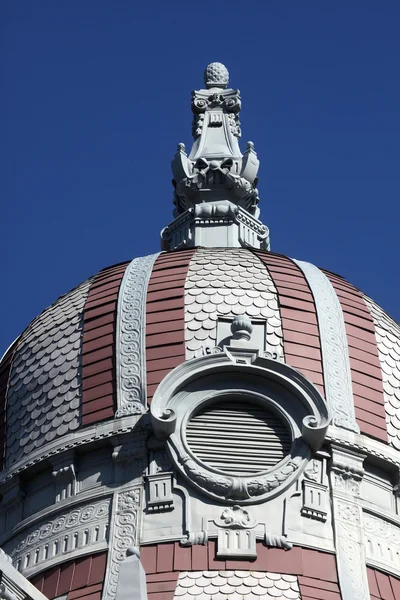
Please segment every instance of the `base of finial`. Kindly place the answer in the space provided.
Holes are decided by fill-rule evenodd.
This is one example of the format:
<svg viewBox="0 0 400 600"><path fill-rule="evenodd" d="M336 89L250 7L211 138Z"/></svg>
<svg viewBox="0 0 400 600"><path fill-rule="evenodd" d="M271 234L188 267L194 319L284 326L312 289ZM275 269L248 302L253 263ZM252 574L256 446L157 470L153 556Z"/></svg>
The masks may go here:
<svg viewBox="0 0 400 600"><path fill-rule="evenodd" d="M180 248L200 246L205 247L253 247L257 249L270 250L269 230L263 223L251 215L245 210L227 200L222 201L198 204L193 208L189 209L179 216L161 231L161 241L162 249L168 251Z"/></svg>

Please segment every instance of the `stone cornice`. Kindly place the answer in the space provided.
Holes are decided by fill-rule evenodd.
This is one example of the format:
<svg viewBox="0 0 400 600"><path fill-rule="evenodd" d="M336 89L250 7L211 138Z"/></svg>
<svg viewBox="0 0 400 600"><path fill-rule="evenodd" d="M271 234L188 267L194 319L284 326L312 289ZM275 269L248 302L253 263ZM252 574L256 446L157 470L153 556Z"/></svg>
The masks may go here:
<svg viewBox="0 0 400 600"><path fill-rule="evenodd" d="M83 428L70 435L57 439L45 446L31 453L28 459L23 459L8 469L3 470L0 476L0 486L14 476L37 464L54 456L70 450L77 447L81 447L103 439L107 439L114 436L132 432L140 419L143 419L143 415L131 415L114 420L100 423L93 426ZM145 416L147 426L148 422Z"/></svg>
<svg viewBox="0 0 400 600"><path fill-rule="evenodd" d="M399 469L400 469L400 453L390 446L379 441L361 434L357 434L334 426L329 426L326 437L326 442L332 442L350 449L361 452L382 460Z"/></svg>

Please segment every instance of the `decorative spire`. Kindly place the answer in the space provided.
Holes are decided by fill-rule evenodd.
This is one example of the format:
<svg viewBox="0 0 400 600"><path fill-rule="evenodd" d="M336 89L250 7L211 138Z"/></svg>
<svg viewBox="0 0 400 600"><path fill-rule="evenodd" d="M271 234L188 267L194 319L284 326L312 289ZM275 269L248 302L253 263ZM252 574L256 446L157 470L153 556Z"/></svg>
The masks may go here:
<svg viewBox="0 0 400 600"><path fill-rule="evenodd" d="M259 162L252 142L248 142L245 154L241 153L238 141L241 135L239 116L241 102L239 90L228 88L229 72L223 64L216 62L207 66L204 73L205 89L192 91L193 133L194 141L189 156L183 143L179 144L172 163L175 208L174 213L175 220L162 231L163 248L168 250L183 246L195 246L234 247L247 246L269 249L269 231L259 220L257 177Z"/></svg>

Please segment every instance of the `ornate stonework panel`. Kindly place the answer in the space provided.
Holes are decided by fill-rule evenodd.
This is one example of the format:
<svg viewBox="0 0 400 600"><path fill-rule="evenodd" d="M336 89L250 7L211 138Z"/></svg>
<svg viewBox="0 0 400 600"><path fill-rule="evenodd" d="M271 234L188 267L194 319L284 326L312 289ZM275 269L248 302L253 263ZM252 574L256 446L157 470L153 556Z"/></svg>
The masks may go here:
<svg viewBox="0 0 400 600"><path fill-rule="evenodd" d="M121 285L119 296L117 315L116 338L117 417L144 413L146 401L145 343L146 299L148 283L154 262L159 254L155 254L134 259L126 269Z"/></svg>
<svg viewBox="0 0 400 600"><path fill-rule="evenodd" d="M217 327L219 318L231 318L237 315L246 315L253 320L266 321L266 346L283 356L283 337L276 288L266 268L258 258L247 249L226 249L222 251L214 249L200 248L195 253L190 263L185 285L185 326L186 360L201 355L203 349L216 347L217 341Z"/></svg>
<svg viewBox="0 0 400 600"><path fill-rule="evenodd" d="M90 284L90 280L85 282L58 300L34 320L22 337L14 358L11 371L7 407L7 456L6 461L7 467L29 455L36 449L78 428L80 424L81 381L81 363L82 313Z"/></svg>
<svg viewBox="0 0 400 600"><path fill-rule="evenodd" d="M359 428L356 422L352 392L352 382L345 324L342 309L333 286L325 275L315 266L307 262L297 260L293 261L301 268L307 280L314 297L319 326L326 398L333 416L333 424L352 431L359 432Z"/></svg>
<svg viewBox="0 0 400 600"><path fill-rule="evenodd" d="M107 560L106 577L103 589L102 600L114 600L116 596L120 566L122 562L126 557L126 553L129 548L137 545L139 529L139 517L141 510L141 499L142 487L138 487L121 492L114 493L111 524L108 556Z"/></svg>
<svg viewBox="0 0 400 600"><path fill-rule="evenodd" d="M359 499L361 482L364 473L363 466L365 455L355 453L341 447L332 446L331 477L336 552L339 581L343 600L364 600L369 597L369 593L366 566L364 532L362 508Z"/></svg>
<svg viewBox="0 0 400 600"><path fill-rule="evenodd" d="M386 570L389 568L394 571L397 575L400 575L400 525L391 522L383 518L364 512L363 519L365 531L366 551L366 558L368 563Z"/></svg>
<svg viewBox="0 0 400 600"><path fill-rule="evenodd" d="M107 498L98 501L73 508L66 512L56 514L52 520L46 520L27 529L16 538L7 543L5 547L11 558L15 567L25 575L29 576L43 567L46 562L46 568L57 562L68 559L87 550L96 551L107 547L109 529L110 509L111 500Z"/></svg>
<svg viewBox="0 0 400 600"><path fill-rule="evenodd" d="M269 597L296 600L301 600L297 576L273 573L252 571L237 571L203 571L181 572L179 576L174 598L196 597L205 600L211 600L219 598L245 598L249 600Z"/></svg>
<svg viewBox="0 0 400 600"><path fill-rule="evenodd" d="M373 318L375 326L375 331L381 368L385 403L387 429L389 444L400 451L400 327L374 302L369 298L364 295L364 299Z"/></svg>

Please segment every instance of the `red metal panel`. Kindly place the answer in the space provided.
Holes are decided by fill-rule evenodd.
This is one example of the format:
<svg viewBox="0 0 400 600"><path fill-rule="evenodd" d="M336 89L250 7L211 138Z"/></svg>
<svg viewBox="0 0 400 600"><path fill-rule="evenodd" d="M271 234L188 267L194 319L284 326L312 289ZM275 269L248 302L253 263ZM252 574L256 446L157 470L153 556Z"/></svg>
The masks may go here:
<svg viewBox="0 0 400 600"><path fill-rule="evenodd" d="M115 326L114 322L113 322L102 325L98 327L90 329L90 330L85 332L83 342L88 342L98 338L101 338L107 335L114 334ZM110 315L105 315L108 317Z"/></svg>
<svg viewBox="0 0 400 600"><path fill-rule="evenodd" d="M334 587L338 588L334 591L325 590L319 587L312 587L301 585L302 600L341 600L340 592L337 585ZM319 580L315 582L319 584Z"/></svg>
<svg viewBox="0 0 400 600"><path fill-rule="evenodd" d="M207 546L201 545L192 545L192 570L208 570L208 550Z"/></svg>
<svg viewBox="0 0 400 600"><path fill-rule="evenodd" d="M61 567L57 566L50 569L46 572L46 576L44 580L42 592L47 598L51 599L57 597L57 592L60 573L60 568Z"/></svg>
<svg viewBox="0 0 400 600"><path fill-rule="evenodd" d="M310 357L310 353L308 351L308 347L304 347L298 344L298 351L294 354L286 352L286 356L287 362L296 368L302 371L303 370L314 372L320 375L321 367L320 357L316 360ZM311 351L318 352L314 349L310 348ZM303 348L307 348L304 351ZM303 355L300 353L304 353Z"/></svg>
<svg viewBox="0 0 400 600"><path fill-rule="evenodd" d="M91 561L91 556L86 556L81 558L76 559L75 566L72 583L72 590L87 586L89 576Z"/></svg>
<svg viewBox="0 0 400 600"><path fill-rule="evenodd" d="M174 556L174 543L167 543L165 544L159 544L157 548L157 572L168 572L173 570Z"/></svg>
<svg viewBox="0 0 400 600"><path fill-rule="evenodd" d="M148 574L157 573L157 548L156 544L151 546L144 546L141 548L140 555L142 565L147 575Z"/></svg>
<svg viewBox="0 0 400 600"><path fill-rule="evenodd" d="M192 569L192 564L191 547L182 547L179 542L175 542L174 555L174 563L173 567L175 571L184 571Z"/></svg>
<svg viewBox="0 0 400 600"><path fill-rule="evenodd" d="M94 350L83 355L82 358L82 365L84 366L92 364L101 361L106 358L109 358L113 356L113 346L107 346L98 350Z"/></svg>
<svg viewBox="0 0 400 600"><path fill-rule="evenodd" d="M389 579L391 584L394 597L398 600L399 598L400 600L400 579L396 578L392 576L389 576Z"/></svg>
<svg viewBox="0 0 400 600"><path fill-rule="evenodd" d="M91 600L97 600L97 596L101 596L105 574L107 553L103 552L92 556L90 555L68 561L49 569L30 579L31 583L50 599L63 595L68 594L68 600L82 599L89 596Z"/></svg>
<svg viewBox="0 0 400 600"><path fill-rule="evenodd" d="M355 401L355 413L361 432L382 441L387 442L387 435L384 405L383 385L379 358L375 335L375 329L373 321L360 291L337 275L324 271L330 280L337 294L342 307L348 340L353 392L358 397ZM375 412L374 419L368 415L374 411L371 402L379 404L381 408ZM362 316L356 316L348 310L349 302L352 307L357 309ZM359 401L365 397L365 406Z"/></svg>
<svg viewBox="0 0 400 600"><path fill-rule="evenodd" d="M94 413L103 410L107 410L114 411L110 406L113 396L111 395L106 395L95 399L89 402L85 403L84 408L84 415L89 415L90 413ZM112 415L114 412L109 413Z"/></svg>
<svg viewBox="0 0 400 600"><path fill-rule="evenodd" d="M116 403L115 378L115 329L116 311L118 295L123 276L129 263L124 263L107 268L102 271L94 278L85 304L83 324L82 366L82 426L88 425L113 417Z"/></svg>
<svg viewBox="0 0 400 600"><path fill-rule="evenodd" d="M184 341L184 331L181 327L178 331L166 332L161 334L146 334L146 347L149 348L158 347L162 344L163 345L176 344L182 344Z"/></svg>
<svg viewBox="0 0 400 600"><path fill-rule="evenodd" d="M114 407L109 407L104 409L98 409L90 413L85 413L83 416L87 425L96 423L100 421L108 419L112 419L114 415Z"/></svg>
<svg viewBox="0 0 400 600"><path fill-rule="evenodd" d="M335 556L329 553L308 549L303 549L304 575L314 578L337 583L338 580Z"/></svg>
<svg viewBox="0 0 400 600"><path fill-rule="evenodd" d="M77 589L77 590L70 591L68 595L68 600L74 600L77 598L81 598L83 593L86 596L91 596L91 595L102 591L102 585L101 583L99 584L92 585L88 584L86 587Z"/></svg>
<svg viewBox="0 0 400 600"><path fill-rule="evenodd" d="M380 593L380 597L384 600L399 600L398 598L396 599L393 593L391 583L388 575L377 570L375 571L376 579L378 588Z"/></svg>
<svg viewBox="0 0 400 600"><path fill-rule="evenodd" d="M301 269L289 258L269 252L255 251L256 254L268 269L277 290L282 322L285 356L287 364L291 365L298 369L323 391L324 387L323 372L320 341L317 315L313 296ZM285 349L287 341L291 344L289 352ZM313 334L310 334L310 325L314 327ZM297 344L295 352L291 353L293 349L293 344ZM312 354L308 351L308 347L312 348ZM295 320L296 325L292 327Z"/></svg>
<svg viewBox="0 0 400 600"><path fill-rule="evenodd" d="M381 422L382 417L385 418L385 412L384 408L380 405L370 401L364 399L354 395L354 403L356 407L360 410L360 417L365 421L369 421L371 414L378 418L379 418L379 425L377 421L374 424L381 427L382 420ZM363 415L362 412L369 413L369 415Z"/></svg>
<svg viewBox="0 0 400 600"><path fill-rule="evenodd" d="M147 372L150 373L154 371L166 370L166 369L170 370L174 368L177 362L176 357L172 357L164 358L164 357L159 359L153 360L149 360L147 363ZM181 361L185 359L182 354L179 360Z"/></svg>
<svg viewBox="0 0 400 600"><path fill-rule="evenodd" d="M161 254L156 260L150 277L146 302L146 343L147 397L149 402L163 377L172 369L184 361L185 354L184 335L184 287L189 264L195 250L183 250Z"/></svg>
<svg viewBox="0 0 400 600"><path fill-rule="evenodd" d="M159 592L157 593L164 592L172 592L172 598L176 589L177 581L177 573L173 580L162 581L150 583L147 584L147 591L150 598L152 598L154 593Z"/></svg>
<svg viewBox="0 0 400 600"><path fill-rule="evenodd" d="M117 302L118 296L118 291L112 291L112 292L105 294L100 297L96 294L96 296L91 295L90 299L86 302L85 309L86 311L92 310L98 307L101 307L105 305L109 305L111 303Z"/></svg>
<svg viewBox="0 0 400 600"><path fill-rule="evenodd" d="M226 570L226 560L222 559L216 557L216 541L211 539L208 543L208 570Z"/></svg>
<svg viewBox="0 0 400 600"><path fill-rule="evenodd" d="M286 343L286 340L290 342L296 343L299 347L304 346L308 346L315 349L319 352L319 356L321 356L320 343L319 336L310 335L308 334L295 331L286 330L286 333L284 333L284 340ZM283 318L281 322L284 322ZM307 352L307 349L304 351Z"/></svg>
<svg viewBox="0 0 400 600"><path fill-rule="evenodd" d="M94 387L90 389L85 392L85 403L83 406L83 412L84 412L86 404L98 398L101 398L107 395L113 395L113 383L108 384Z"/></svg>
<svg viewBox="0 0 400 600"><path fill-rule="evenodd" d="M179 573L175 571L167 573L169 572L147 574L146 579L147 583L152 583L162 581L171 581L175 580L176 581L179 575ZM142 559L141 557L142 565L143 563Z"/></svg>
<svg viewBox="0 0 400 600"><path fill-rule="evenodd" d="M75 565L74 561L69 561L61 565L60 570L59 585L58 583L57 595L63 595L67 593L71 590L72 586L72 582Z"/></svg>
<svg viewBox="0 0 400 600"><path fill-rule="evenodd" d="M315 600L341 600L338 582L335 556L329 553L303 548L296 546L289 551L264 546L261 542L257 542L257 559L252 561L248 560L228 560L216 558L216 540L210 540L206 546L196 545L189 548L182 548L178 544L164 543L159 545L145 546L141 549L141 560L146 572L149 600L158 600L158 597L172 600L178 576L180 571L224 570L264 571L295 575L299 577L300 590L303 598L309 598ZM173 556L173 570L164 571L170 564Z"/></svg>
<svg viewBox="0 0 400 600"><path fill-rule="evenodd" d="M87 353L101 349L101 348L110 347L114 348L115 337L114 334L106 335L101 338L84 343L82 351L84 355Z"/></svg>
<svg viewBox="0 0 400 600"><path fill-rule="evenodd" d="M89 377L83 368L82 373L82 386L83 392L91 388L113 382L113 373L112 369L97 374Z"/></svg>
<svg viewBox="0 0 400 600"><path fill-rule="evenodd" d="M146 319L146 324L156 324L165 322L166 313L162 310L157 312L152 313L148 313ZM172 310L168 311L168 320L172 322L177 321L184 319L184 314L183 307L179 308L180 309Z"/></svg>
<svg viewBox="0 0 400 600"><path fill-rule="evenodd" d="M320 357L320 353L318 349L314 348L311 346L303 346L296 343L292 343L287 341L285 345L285 354L288 355L296 356L298 355L303 356L306 354L311 360L319 361Z"/></svg>
<svg viewBox="0 0 400 600"><path fill-rule="evenodd" d="M318 323L316 313L311 313L283 307L281 307L281 317L289 320L294 320L300 323L305 323L317 326L318 331L317 335L319 335ZM289 326L288 328L285 321L285 327L290 331Z"/></svg>
<svg viewBox="0 0 400 600"><path fill-rule="evenodd" d="M107 358L96 362L90 365L85 366L84 369L85 375L88 377L107 371L112 368L112 357Z"/></svg>
<svg viewBox="0 0 400 600"><path fill-rule="evenodd" d="M88 308L87 312L85 309L85 317L87 320L92 319L111 313L115 313L117 305L116 300L111 302L102 304L103 305L92 308Z"/></svg>

